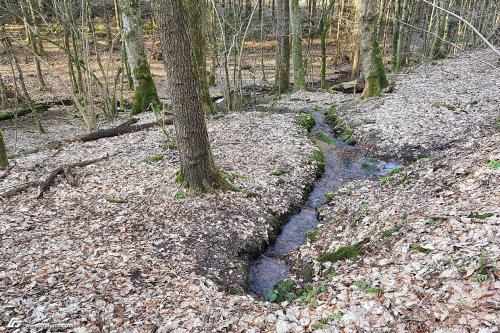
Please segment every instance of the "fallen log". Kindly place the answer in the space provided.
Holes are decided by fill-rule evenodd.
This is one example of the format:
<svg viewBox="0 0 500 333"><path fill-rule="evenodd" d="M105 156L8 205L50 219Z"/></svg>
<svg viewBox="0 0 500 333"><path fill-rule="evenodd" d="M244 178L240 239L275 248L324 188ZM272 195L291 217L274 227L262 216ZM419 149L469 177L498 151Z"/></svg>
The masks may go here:
<svg viewBox="0 0 500 333"><path fill-rule="evenodd" d="M8 120L13 118L27 115L35 111L40 112L48 110L51 107L57 105L72 105L73 101L70 99L61 100L41 103L37 103L31 106L24 106L19 108L2 111L0 111L0 121Z"/></svg>
<svg viewBox="0 0 500 333"><path fill-rule="evenodd" d="M99 130L91 133L87 134L65 141L65 142L69 143L78 142L86 142L98 140L104 138L114 137L120 135L136 132L146 129L155 127L160 126L160 122L149 122L151 123L128 125L122 125L108 129ZM170 119L165 119L163 123L165 125L172 125L174 120Z"/></svg>
<svg viewBox="0 0 500 333"><path fill-rule="evenodd" d="M40 152L41 150L52 149L57 149L67 144L77 142L83 142L94 141L103 138L107 138L129 133L135 132L161 125L157 122L154 122L142 124L134 125L140 119L133 118L113 128L100 130L74 138L62 141L52 141L46 144L41 148L36 148L28 149L12 155L13 159L23 156ZM166 119L162 124L169 125L173 124L172 119Z"/></svg>
<svg viewBox="0 0 500 333"><path fill-rule="evenodd" d="M349 81L340 83L335 85L331 88L331 90L338 91L346 93L361 92L364 90L365 83L363 79L359 79L357 80Z"/></svg>

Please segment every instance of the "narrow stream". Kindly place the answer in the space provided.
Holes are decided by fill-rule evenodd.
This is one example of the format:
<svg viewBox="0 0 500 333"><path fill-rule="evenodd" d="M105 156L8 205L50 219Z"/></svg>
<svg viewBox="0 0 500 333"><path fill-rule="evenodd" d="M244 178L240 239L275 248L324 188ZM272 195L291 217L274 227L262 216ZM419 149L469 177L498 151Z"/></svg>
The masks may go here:
<svg viewBox="0 0 500 333"><path fill-rule="evenodd" d="M318 140L318 144L323 151L325 158L325 172L316 182L313 190L299 213L293 215L278 236L275 245L271 246L258 259L251 263L250 270L250 293L254 296L266 298L273 289L276 283L288 277L290 273L289 268L282 259L287 253L296 249L305 243L307 230L317 227L320 222L317 217L317 208L326 203L325 193L340 188L344 181L367 178L384 174L399 166L398 164L379 161L374 162L369 160L357 146L350 146L335 138L328 124L325 123L325 117L323 111L310 111L316 121L316 125L312 130L312 134L322 131L330 137L335 143L328 144ZM367 163L374 166L367 169Z"/></svg>

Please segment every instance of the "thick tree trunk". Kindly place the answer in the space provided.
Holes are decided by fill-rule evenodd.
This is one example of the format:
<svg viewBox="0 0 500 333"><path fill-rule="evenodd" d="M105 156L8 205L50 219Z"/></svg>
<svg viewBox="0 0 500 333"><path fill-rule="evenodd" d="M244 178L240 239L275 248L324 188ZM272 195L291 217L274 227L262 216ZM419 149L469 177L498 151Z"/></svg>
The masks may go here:
<svg viewBox="0 0 500 333"><path fill-rule="evenodd" d="M166 59L165 65L173 107L174 122L181 163L180 176L185 186L193 193L201 191L209 191L214 187L218 187L221 183L221 176L214 162L210 147L201 98L198 79L195 68L196 64L193 55L188 24L188 14L182 0L160 0L153 3L162 49Z"/></svg>
<svg viewBox="0 0 500 333"><path fill-rule="evenodd" d="M276 0L276 37L277 41L276 52L276 74L273 92L278 96L283 93L287 93L289 90L290 54L289 29L289 0Z"/></svg>
<svg viewBox="0 0 500 333"><path fill-rule="evenodd" d="M361 5L360 21L361 41L361 53L363 68L365 79L365 86L362 97L365 98L381 95L381 90L389 85L385 72L384 64L375 29L377 8L377 0L364 0Z"/></svg>
<svg viewBox="0 0 500 333"><path fill-rule="evenodd" d="M161 105L146 56L144 46L144 41L141 23L141 16L138 0L120 0L120 9L122 20L123 39L125 44L127 62L131 71L135 90L134 95L134 100L131 113L133 115L138 114L147 110L151 105L153 110L161 109Z"/></svg>
<svg viewBox="0 0 500 333"><path fill-rule="evenodd" d="M209 90L209 84L207 78L207 70L205 53L206 43L207 45L204 31L204 27L206 19L204 15L204 10L207 10L205 3L203 1L195 0L183 0L188 16L188 24L193 55L196 66L196 72L200 86L203 105L205 113L210 114L215 114L217 111L211 100Z"/></svg>
<svg viewBox="0 0 500 333"><path fill-rule="evenodd" d="M290 0L290 16L291 28L293 61L294 77L294 90L297 91L306 89L305 76L302 53L302 28L301 15L299 3L299 0Z"/></svg>

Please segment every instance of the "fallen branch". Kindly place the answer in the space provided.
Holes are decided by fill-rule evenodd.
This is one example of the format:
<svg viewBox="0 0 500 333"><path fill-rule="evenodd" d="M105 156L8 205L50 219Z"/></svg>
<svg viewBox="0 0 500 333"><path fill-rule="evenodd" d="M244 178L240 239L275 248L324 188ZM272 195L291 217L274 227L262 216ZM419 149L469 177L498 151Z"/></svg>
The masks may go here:
<svg viewBox="0 0 500 333"><path fill-rule="evenodd" d="M53 101L51 102L39 103L29 106L24 106L20 108L2 111L0 113L0 121L8 120L13 118L27 115L35 111L40 112L48 110L51 107L57 105L69 105L73 104L73 101L68 99L63 100Z"/></svg>
<svg viewBox="0 0 500 333"><path fill-rule="evenodd" d="M33 181L29 182L17 185L13 187L5 192L1 194L0 193L0 198L8 198L25 190L30 187L38 185L40 183L37 181Z"/></svg>
<svg viewBox="0 0 500 333"><path fill-rule="evenodd" d="M41 198L46 191L51 187L56 178L60 174L66 174L64 169L67 169L69 174L69 169L76 167L86 166L103 160L108 158L110 156L106 154L106 156L99 158L91 160L79 162L61 166L58 167L51 172L45 181L40 183L39 190L38 194L36 198ZM72 176L67 181L73 186L76 182Z"/></svg>

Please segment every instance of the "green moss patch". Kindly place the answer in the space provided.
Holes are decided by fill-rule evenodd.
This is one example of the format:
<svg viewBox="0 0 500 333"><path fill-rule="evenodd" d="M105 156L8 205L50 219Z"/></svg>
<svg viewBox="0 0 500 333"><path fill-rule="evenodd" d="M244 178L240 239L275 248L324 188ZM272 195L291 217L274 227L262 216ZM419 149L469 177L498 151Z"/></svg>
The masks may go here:
<svg viewBox="0 0 500 333"><path fill-rule="evenodd" d="M472 213L468 216L467 216L468 218L479 219L486 219L494 216L494 214L492 213L486 213L482 214L476 213Z"/></svg>
<svg viewBox="0 0 500 333"><path fill-rule="evenodd" d="M374 158L368 158L361 166L362 168L366 170L371 171L375 170L377 167L377 160Z"/></svg>
<svg viewBox="0 0 500 333"><path fill-rule="evenodd" d="M360 242L353 245L342 246L337 250L333 252L323 254L319 256L318 260L321 262L332 262L332 263L349 259L350 260L355 260L359 257L361 248L366 242Z"/></svg>
<svg viewBox="0 0 500 333"><path fill-rule="evenodd" d="M337 109L335 105L332 105L325 113L325 122L333 129L337 128L340 124L341 122L337 112Z"/></svg>
<svg viewBox="0 0 500 333"><path fill-rule="evenodd" d="M316 303L316 296L323 292L327 289L325 285L321 284L319 286L315 287L311 285L306 286L305 288L301 290L299 297L300 302L307 304L310 308L311 308L315 307Z"/></svg>
<svg viewBox="0 0 500 333"><path fill-rule="evenodd" d="M432 251L432 249L425 248L422 244L417 242L418 243L414 243L410 246L410 250L414 250L425 254L430 254Z"/></svg>
<svg viewBox="0 0 500 333"><path fill-rule="evenodd" d="M310 229L306 231L306 239L307 239L312 242L316 241L318 238L318 229L314 228L315 229Z"/></svg>
<svg viewBox="0 0 500 333"><path fill-rule="evenodd" d="M382 54L377 38L373 38L372 43L372 52L371 54L373 66L372 70L370 70L366 79L366 83L365 88L362 95L362 98L367 98L376 96L380 96L382 90L390 85L386 75L383 60Z"/></svg>
<svg viewBox="0 0 500 333"><path fill-rule="evenodd" d="M285 173L289 173L285 170L281 169L275 169L277 170L273 170L270 174L270 175L275 176L281 176L287 174Z"/></svg>
<svg viewBox="0 0 500 333"><path fill-rule="evenodd" d="M492 161L487 164L488 167L495 170L500 169L500 160L494 160L496 161Z"/></svg>
<svg viewBox="0 0 500 333"><path fill-rule="evenodd" d="M303 113L305 114L301 114L299 118L297 119L297 123L301 126L307 129L308 132L310 132L315 125L316 127L316 122L314 118L311 114L307 113Z"/></svg>
<svg viewBox="0 0 500 333"><path fill-rule="evenodd" d="M355 281L355 286L359 289L367 293L380 294L384 292L383 289L380 288L372 285L369 281L365 279L360 279L362 280Z"/></svg>
<svg viewBox="0 0 500 333"><path fill-rule="evenodd" d="M152 164L157 162L163 159L164 157L164 155L162 154L157 154L143 160L143 162L144 162L148 164Z"/></svg>
<svg viewBox="0 0 500 333"><path fill-rule="evenodd" d="M181 200L185 198L186 196L185 192L181 191L179 191L175 194L175 198L179 200Z"/></svg>
<svg viewBox="0 0 500 333"><path fill-rule="evenodd" d="M323 174L325 170L325 162L324 155L321 149L316 149L309 157L309 159L318 167L320 174Z"/></svg>
<svg viewBox="0 0 500 333"><path fill-rule="evenodd" d="M388 173L381 177L380 181L381 185L385 185L391 178L393 176L404 170L402 169L404 168L400 167L392 170Z"/></svg>
<svg viewBox="0 0 500 333"><path fill-rule="evenodd" d="M326 133L320 130L321 131L316 132L315 137L319 140L328 144L333 144L334 142Z"/></svg>
<svg viewBox="0 0 500 333"><path fill-rule="evenodd" d="M281 281L276 284L273 291L268 295L267 299L269 302L280 303L286 300L290 301L296 298L296 294L293 292L296 282L290 279L286 279Z"/></svg>
<svg viewBox="0 0 500 333"><path fill-rule="evenodd" d="M351 127L347 124L343 124L339 116L335 105L328 109L325 113L325 121L331 128L336 137L340 138L344 142L350 145L355 145L357 140L353 137Z"/></svg>
<svg viewBox="0 0 500 333"><path fill-rule="evenodd" d="M138 62L136 69L134 71L134 75L138 82L138 85L135 89L134 98L131 113L131 115L135 115L144 112L151 106L154 111L160 111L162 107L160 100L159 100L156 88L150 69L149 65L146 59L143 59Z"/></svg>

